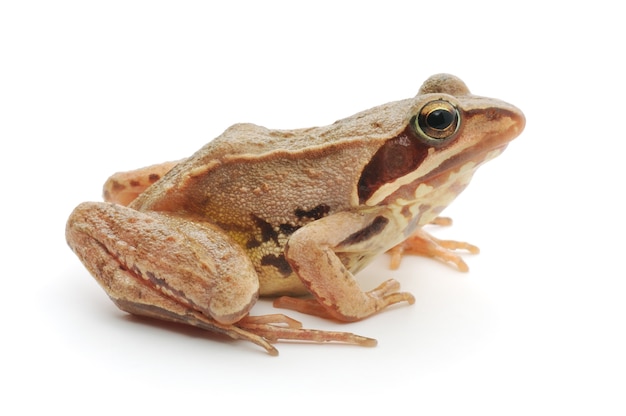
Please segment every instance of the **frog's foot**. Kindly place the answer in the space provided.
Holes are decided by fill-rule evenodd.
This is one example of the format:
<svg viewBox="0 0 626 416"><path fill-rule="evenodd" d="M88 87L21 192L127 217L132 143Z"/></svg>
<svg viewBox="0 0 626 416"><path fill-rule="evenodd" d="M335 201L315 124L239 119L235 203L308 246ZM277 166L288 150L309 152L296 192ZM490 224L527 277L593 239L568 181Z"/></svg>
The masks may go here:
<svg viewBox="0 0 626 416"><path fill-rule="evenodd" d="M262 347L272 356L278 356L278 350L271 344L280 340L286 340L303 341L319 343L328 342L335 342L370 347L376 346L377 340L345 332L316 330L302 328L302 323L283 314L274 314L258 316L249 316L245 317L233 325L223 325L205 317L201 314L195 313L193 317L187 316L179 321L181 322L214 332L220 332L234 339L245 340Z"/></svg>
<svg viewBox="0 0 626 416"><path fill-rule="evenodd" d="M400 266L401 259L404 254L410 254L430 257L445 263L451 264L457 267L459 271L466 272L469 270L468 266L458 254L453 251L458 250L464 250L472 254L479 254L479 248L466 242L461 242L450 240L441 240L434 237L419 227L411 236L404 241L388 251L391 256L390 269L396 269ZM441 225L445 225L438 222L437 223ZM445 220L450 219L441 218Z"/></svg>
<svg viewBox="0 0 626 416"><path fill-rule="evenodd" d="M375 339L365 337L346 332L316 330L303 328L300 322L281 314L271 314L273 315L255 316L249 316L243 319L236 324L237 327L243 330L270 342L275 342L281 339L286 340L304 341L320 343L327 342L336 342L371 347L376 346L377 342ZM276 355L275 348L271 350L266 348L271 355Z"/></svg>
<svg viewBox="0 0 626 416"><path fill-rule="evenodd" d="M151 305L147 306L136 303L115 301L119 308L132 314L185 324L216 333L220 333L233 339L249 341L263 348L272 356L278 356L278 350L271 344L281 339L314 342L320 343L325 342L336 342L371 347L376 346L377 342L375 339L359 336L351 333L343 332L315 330L302 328L302 324L298 321L281 314L275 314L259 316L247 316L234 324L222 324L197 312L186 311L182 315Z"/></svg>
<svg viewBox="0 0 626 416"><path fill-rule="evenodd" d="M375 299L377 306L377 310L381 310L391 305L405 301L412 305L416 300L412 294L405 292L398 292L400 286L397 281L391 279L384 282L375 289L370 291L365 294L369 299ZM276 299L273 303L274 307L294 310L305 314L317 316L327 319L337 319L337 317L329 312L317 299L305 298L296 298L287 296L283 296ZM347 319L339 319L344 321Z"/></svg>

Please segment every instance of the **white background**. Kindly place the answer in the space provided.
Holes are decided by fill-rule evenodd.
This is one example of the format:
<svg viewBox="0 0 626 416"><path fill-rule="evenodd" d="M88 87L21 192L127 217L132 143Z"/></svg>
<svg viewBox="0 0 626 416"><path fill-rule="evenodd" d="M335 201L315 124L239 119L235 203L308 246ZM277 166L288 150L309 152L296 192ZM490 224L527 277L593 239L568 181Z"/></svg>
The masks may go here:
<svg viewBox="0 0 626 416"><path fill-rule="evenodd" d="M2 186L1 354L2 414L82 411L91 414L221 413L236 411L317 414L408 411L417 414L625 414L626 288L624 268L624 119L624 24L620 5L606 1L549 3L428 1L364 3L231 2L211 7L204 2L124 1L3 2L0 6L0 135ZM252 122L277 129L323 125L381 103L413 96L425 78L438 71L459 75L475 93L504 99L524 110L528 128L501 157L481 169L470 186L446 212L456 223L435 235L470 241L483 249L479 256L465 256L471 270L467 275L427 259L406 258L400 271L388 271L384 257L361 273L366 288L392 276L417 297L416 305L396 307L360 323L342 325L290 312L308 327L346 330L379 339L378 348L279 343L280 356L274 359L252 344L221 339L193 330L132 318L116 309L64 242L65 219L79 201L100 199L101 183L113 172L187 156L235 122ZM260 302L253 313L272 311L268 302Z"/></svg>

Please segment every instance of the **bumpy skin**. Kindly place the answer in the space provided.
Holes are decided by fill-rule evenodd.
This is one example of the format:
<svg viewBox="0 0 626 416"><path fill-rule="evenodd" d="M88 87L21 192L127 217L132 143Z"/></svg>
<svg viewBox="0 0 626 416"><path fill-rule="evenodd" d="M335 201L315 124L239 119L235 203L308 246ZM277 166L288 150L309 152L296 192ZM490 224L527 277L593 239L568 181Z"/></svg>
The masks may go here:
<svg viewBox="0 0 626 416"><path fill-rule="evenodd" d="M430 222L465 188L478 166L501 153L507 143L521 132L525 121L519 109L500 101L472 95L457 77L441 74L426 81L415 98L382 105L324 127L293 130L271 130L251 124L236 124L183 162L159 165L113 176L105 186L105 198L128 206L95 203L80 204L68 221L68 243L122 310L193 324L192 320L205 319L223 332L239 327L258 295L288 295L313 294L314 300L282 299L283 306L344 321L360 320L394 303L413 300L410 294L398 292L397 282L389 281L367 294L359 289L353 274L367 265L373 257L408 239L413 242L414 252L440 257L445 250L428 238L420 227ZM434 104L442 103L447 115L423 113ZM421 126L421 115L437 124L435 130ZM249 331L273 339L266 329L255 328ZM455 124L445 128L451 116Z"/></svg>

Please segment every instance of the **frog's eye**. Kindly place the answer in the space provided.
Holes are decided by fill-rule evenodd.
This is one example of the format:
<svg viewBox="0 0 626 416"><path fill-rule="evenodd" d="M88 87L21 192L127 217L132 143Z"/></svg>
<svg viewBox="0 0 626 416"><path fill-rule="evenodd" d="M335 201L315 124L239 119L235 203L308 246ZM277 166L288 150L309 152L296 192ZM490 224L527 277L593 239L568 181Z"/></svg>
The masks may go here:
<svg viewBox="0 0 626 416"><path fill-rule="evenodd" d="M428 144L436 146L447 139L451 137L457 132L460 125L460 114L456 107L447 101L441 100L436 100L426 104L412 120L411 123L417 134Z"/></svg>

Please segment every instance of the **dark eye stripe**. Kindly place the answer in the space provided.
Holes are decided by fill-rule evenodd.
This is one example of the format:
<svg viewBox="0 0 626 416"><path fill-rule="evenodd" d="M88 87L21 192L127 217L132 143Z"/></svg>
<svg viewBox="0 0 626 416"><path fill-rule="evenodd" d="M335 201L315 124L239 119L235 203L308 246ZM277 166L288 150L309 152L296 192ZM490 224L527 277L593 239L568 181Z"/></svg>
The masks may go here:
<svg viewBox="0 0 626 416"><path fill-rule="evenodd" d="M416 169L426 157L428 153L428 146L415 138L414 134L407 128L403 133L398 136L387 141L376 153L372 159L366 166L363 171L359 180L358 187L358 191L359 199L361 204L365 203L382 185L392 182Z"/></svg>

